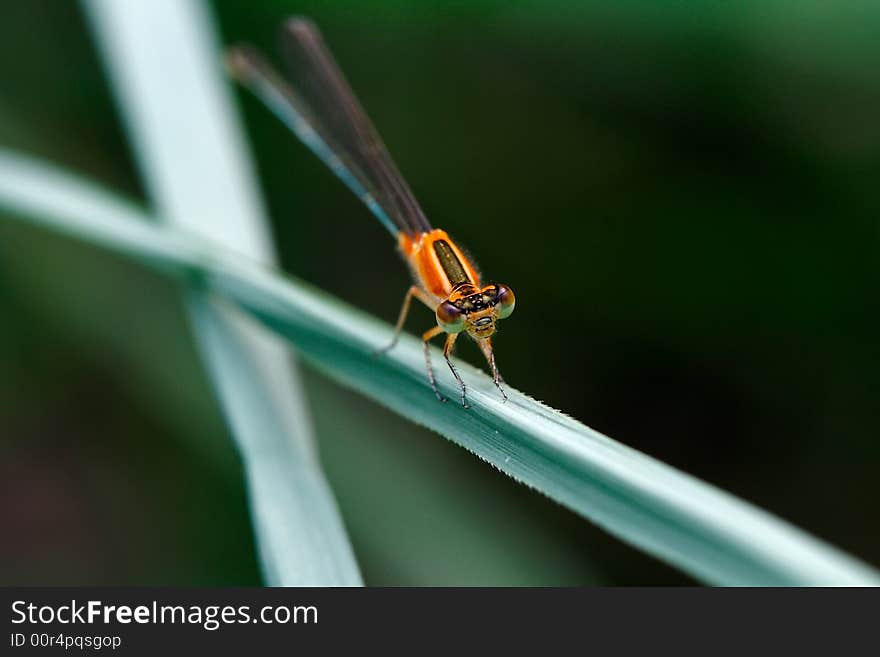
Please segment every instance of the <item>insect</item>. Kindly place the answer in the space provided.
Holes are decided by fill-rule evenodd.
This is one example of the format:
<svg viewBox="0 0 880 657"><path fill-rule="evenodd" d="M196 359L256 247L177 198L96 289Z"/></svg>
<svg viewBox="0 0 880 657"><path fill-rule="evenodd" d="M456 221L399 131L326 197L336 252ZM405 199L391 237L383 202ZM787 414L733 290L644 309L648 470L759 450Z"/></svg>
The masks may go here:
<svg viewBox="0 0 880 657"><path fill-rule="evenodd" d="M255 48L246 45L233 47L229 52L227 62L232 75L253 92L359 197L397 241L398 247L412 274L414 283L406 293L390 344L376 353L385 353L397 344L413 298L418 299L435 314L436 325L422 334L428 380L437 398L445 401L437 386L428 346L431 339L445 333L443 353L450 370L460 386L462 405L467 408L466 386L450 357L458 337L464 332L475 340L487 360L495 384L506 402L507 398L495 360L491 339L496 330L497 322L510 316L515 307L515 295L507 285L483 283L476 267L445 231L432 227L326 46L316 26L307 19L295 16L284 23L282 31L282 49L293 80L291 85L275 71Z"/></svg>

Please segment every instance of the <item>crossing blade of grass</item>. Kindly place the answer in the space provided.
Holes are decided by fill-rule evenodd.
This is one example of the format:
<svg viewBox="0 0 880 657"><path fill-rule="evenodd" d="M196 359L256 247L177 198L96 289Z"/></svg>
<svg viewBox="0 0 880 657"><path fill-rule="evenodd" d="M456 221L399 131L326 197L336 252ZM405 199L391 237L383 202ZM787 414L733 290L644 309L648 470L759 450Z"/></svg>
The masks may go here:
<svg viewBox="0 0 880 657"><path fill-rule="evenodd" d="M83 0L96 40L101 48L151 199L159 210L157 218L215 240L232 251L261 262L274 263L273 250L224 83L221 78L219 49L207 14L196 0ZM306 403L285 344L243 319L238 310L217 303L207 290L189 285L183 295L196 340L243 459L260 560L266 582L273 585L358 585L362 583L349 541L314 449Z"/></svg>
<svg viewBox="0 0 880 657"><path fill-rule="evenodd" d="M489 377L462 363L460 370L470 389L470 411L454 403L438 403L425 381L420 343L406 336L395 350L376 360L370 353L388 340L390 327L317 290L179 230L149 224L141 211L111 195L58 170L0 150L0 201L17 217L112 250L162 271L190 280L238 305L295 345L299 352L331 377L456 442L510 476L538 490L625 541L709 583L733 585L880 585L880 574L872 568L766 512L607 437L511 389L509 403L502 403ZM454 400L456 388L444 378L439 384Z"/></svg>

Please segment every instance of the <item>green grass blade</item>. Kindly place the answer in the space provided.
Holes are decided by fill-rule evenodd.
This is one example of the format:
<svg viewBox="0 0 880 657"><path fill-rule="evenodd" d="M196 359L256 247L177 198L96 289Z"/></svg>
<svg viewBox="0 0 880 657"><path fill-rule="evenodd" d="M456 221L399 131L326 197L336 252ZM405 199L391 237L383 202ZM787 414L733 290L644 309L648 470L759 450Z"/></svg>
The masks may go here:
<svg viewBox="0 0 880 657"><path fill-rule="evenodd" d="M268 264L274 262L271 240L257 196L220 67L219 46L211 31L210 20L199 3L188 0L154 0L150 2L120 3L113 0L84 0L84 4L106 64L144 177L159 219L213 239L240 254ZM244 321L239 310L217 303L204 288L187 286L184 299L198 345L243 460L260 560L266 582L273 585L358 585L362 583L353 552L315 452L306 401L284 342Z"/></svg>
<svg viewBox="0 0 880 657"><path fill-rule="evenodd" d="M454 403L438 404L426 383L419 341L406 336L392 353L376 360L369 354L389 339L390 327L308 286L179 231L148 225L142 213L114 197L64 173L0 150L0 203L33 222L122 253L164 271L185 277L229 299L290 340L302 354L335 379L453 440L510 476L538 490L624 540L709 583L739 585L879 585L880 575L872 568L766 512L619 443L511 389L509 403L503 404L487 375L463 364L460 371L470 387L471 410L466 411ZM443 376L440 388L454 399L457 389Z"/></svg>

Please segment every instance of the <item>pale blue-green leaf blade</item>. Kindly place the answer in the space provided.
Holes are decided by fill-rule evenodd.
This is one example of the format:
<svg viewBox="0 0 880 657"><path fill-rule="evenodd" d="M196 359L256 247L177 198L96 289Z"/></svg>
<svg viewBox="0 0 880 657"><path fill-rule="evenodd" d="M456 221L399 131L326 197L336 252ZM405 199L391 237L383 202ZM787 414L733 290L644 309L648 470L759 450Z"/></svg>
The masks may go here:
<svg viewBox="0 0 880 657"><path fill-rule="evenodd" d="M462 363L461 372L470 388L471 411L452 403L439 404L425 381L420 343L406 335L396 350L379 359L370 354L389 339L390 327L311 287L176 230L148 225L139 211L84 182L27 159L0 151L0 203L32 222L85 240L134 258L164 272L184 276L239 305L296 346L299 352L335 379L451 439L510 476L539 491L598 524L617 537L709 583L732 585L880 585L880 574L871 567L765 511L615 441L511 389L509 402L503 404L488 376ZM448 378L441 378L441 389L454 399L456 388ZM120 212L115 223L105 221L114 212Z"/></svg>

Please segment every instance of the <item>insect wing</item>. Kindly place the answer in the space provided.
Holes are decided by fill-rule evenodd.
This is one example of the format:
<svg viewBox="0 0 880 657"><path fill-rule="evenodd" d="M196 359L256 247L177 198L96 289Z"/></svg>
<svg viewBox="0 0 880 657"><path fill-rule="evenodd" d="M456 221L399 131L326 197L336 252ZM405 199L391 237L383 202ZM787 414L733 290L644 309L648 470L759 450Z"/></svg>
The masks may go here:
<svg viewBox="0 0 880 657"><path fill-rule="evenodd" d="M319 121L321 126L318 130L356 174L365 189L385 212L399 230L412 234L431 231L431 227L408 185L398 170L377 132L355 96L315 25L307 19L293 17L284 24L282 32L282 51L291 74L295 91L310 114Z"/></svg>

